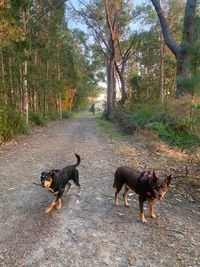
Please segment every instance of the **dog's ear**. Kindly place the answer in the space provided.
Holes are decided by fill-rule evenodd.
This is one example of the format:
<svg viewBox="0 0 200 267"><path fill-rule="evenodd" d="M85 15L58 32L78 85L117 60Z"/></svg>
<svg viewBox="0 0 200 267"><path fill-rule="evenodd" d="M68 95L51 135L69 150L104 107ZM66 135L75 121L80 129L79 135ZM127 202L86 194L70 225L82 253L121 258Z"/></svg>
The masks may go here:
<svg viewBox="0 0 200 267"><path fill-rule="evenodd" d="M155 172L153 170L153 184L155 184L158 178L156 176Z"/></svg>
<svg viewBox="0 0 200 267"><path fill-rule="evenodd" d="M165 180L166 184L169 186L170 183L172 178L170 174Z"/></svg>

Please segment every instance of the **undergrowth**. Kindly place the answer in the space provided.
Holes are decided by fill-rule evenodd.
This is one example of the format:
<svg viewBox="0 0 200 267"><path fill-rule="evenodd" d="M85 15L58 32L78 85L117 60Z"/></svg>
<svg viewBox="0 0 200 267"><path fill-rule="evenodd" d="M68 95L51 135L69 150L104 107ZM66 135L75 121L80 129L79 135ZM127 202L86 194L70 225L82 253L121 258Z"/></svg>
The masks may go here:
<svg viewBox="0 0 200 267"><path fill-rule="evenodd" d="M200 104L193 104L185 99L183 100L167 103L163 105L156 104L134 104L130 105L125 108L117 108L111 115L111 120L118 124L122 131L126 133L131 134L140 129L146 129L154 131L160 139L164 141L172 147L177 147L190 153L194 153L200 145Z"/></svg>
<svg viewBox="0 0 200 267"><path fill-rule="evenodd" d="M12 109L0 103L1 104L0 111L0 145L3 143L12 139L16 136L23 133L27 133L30 127L36 125L40 126L44 126L50 121L59 120L59 115L57 112L53 111L49 111L47 115L46 116L41 112L30 112L29 115L29 125L27 125L25 121L22 117L20 112L13 111ZM62 115L63 119L67 119L71 117L73 113L65 111Z"/></svg>
<svg viewBox="0 0 200 267"><path fill-rule="evenodd" d="M112 122L107 120L102 116L96 116L96 118L95 118L97 123L104 131L110 138L121 139L123 139L125 136L122 132L118 131L116 127Z"/></svg>
<svg viewBox="0 0 200 267"><path fill-rule="evenodd" d="M0 144L9 140L13 139L16 135L24 133L27 133L28 129L28 127L25 122L21 116L20 112L14 112L9 108L2 105L0 109Z"/></svg>

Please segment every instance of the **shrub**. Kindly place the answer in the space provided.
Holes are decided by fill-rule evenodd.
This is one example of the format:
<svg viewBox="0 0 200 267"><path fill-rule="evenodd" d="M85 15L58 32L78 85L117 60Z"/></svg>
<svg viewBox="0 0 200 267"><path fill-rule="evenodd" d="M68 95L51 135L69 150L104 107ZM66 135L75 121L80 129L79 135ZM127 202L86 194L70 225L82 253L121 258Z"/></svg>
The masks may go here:
<svg viewBox="0 0 200 267"><path fill-rule="evenodd" d="M196 147L200 146L200 104L193 105L189 100L181 99L183 100L167 103L165 105L153 104L135 104L126 108L119 108L115 110L112 114L111 119L117 122L120 127L125 133L131 134L139 128L146 128L154 130L160 138L172 146L177 146L183 149L193 151Z"/></svg>
<svg viewBox="0 0 200 267"><path fill-rule="evenodd" d="M49 111L47 115L48 119L54 121L54 120L58 120L60 118L58 112L53 111Z"/></svg>
<svg viewBox="0 0 200 267"><path fill-rule="evenodd" d="M47 123L48 122L47 117L46 117L40 112L30 112L29 117L30 121L36 125L41 126L45 126Z"/></svg>
<svg viewBox="0 0 200 267"><path fill-rule="evenodd" d="M62 111L62 118L64 119L68 119L72 117L73 116L73 112L68 111L64 111L63 113Z"/></svg>
<svg viewBox="0 0 200 267"><path fill-rule="evenodd" d="M2 107L2 108L0 111L0 142L4 142L9 140L13 138L18 134L25 133L28 131L28 127L25 122L21 116L20 112L15 112L11 109Z"/></svg>

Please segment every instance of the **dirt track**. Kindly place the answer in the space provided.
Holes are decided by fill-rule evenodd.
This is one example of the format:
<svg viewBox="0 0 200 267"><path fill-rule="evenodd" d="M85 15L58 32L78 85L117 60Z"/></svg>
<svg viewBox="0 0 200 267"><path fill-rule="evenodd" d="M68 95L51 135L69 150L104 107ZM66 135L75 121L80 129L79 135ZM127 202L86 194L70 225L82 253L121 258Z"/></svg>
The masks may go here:
<svg viewBox="0 0 200 267"><path fill-rule="evenodd" d="M92 116L86 114L70 120L51 123L47 127L34 129L30 135L21 137L16 141L0 149L1 190L0 199L1 210L0 219L1 230L0 257L0 266L16 266L57 267L61 266L76 267L101 267L105 266L114 267L142 266L191 267L200 266L200 214L199 203L189 200L172 186L163 201L157 204L156 208L159 218L153 221L147 214L148 224L142 224L139 219L138 199L136 195L130 196L131 209L123 207L122 197L118 207L114 207L114 191L112 187L114 170L122 164L130 164L130 158L125 157L121 152L121 147L131 149L134 160L138 166L145 157L149 167L155 159L149 159L147 151L139 149L136 145L123 142L109 140L96 126ZM41 171L57 168L61 168L68 164L76 163L75 152L81 155L82 161L79 168L82 193L80 198L76 198L76 188L73 184L71 193L63 195L63 210L56 210L49 214L43 214L51 199L52 195L40 187L34 186L31 182L38 182Z"/></svg>

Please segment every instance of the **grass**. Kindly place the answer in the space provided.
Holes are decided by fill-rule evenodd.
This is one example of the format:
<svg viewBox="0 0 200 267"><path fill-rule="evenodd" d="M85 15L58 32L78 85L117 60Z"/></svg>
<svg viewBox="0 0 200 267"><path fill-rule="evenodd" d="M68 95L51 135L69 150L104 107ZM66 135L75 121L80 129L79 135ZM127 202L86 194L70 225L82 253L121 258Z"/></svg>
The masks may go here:
<svg viewBox="0 0 200 267"><path fill-rule="evenodd" d="M122 140L126 139L128 135L125 134L118 130L116 126L114 125L112 121L105 120L102 116L99 115L95 117L96 122L99 127L102 128L105 133L112 139Z"/></svg>

